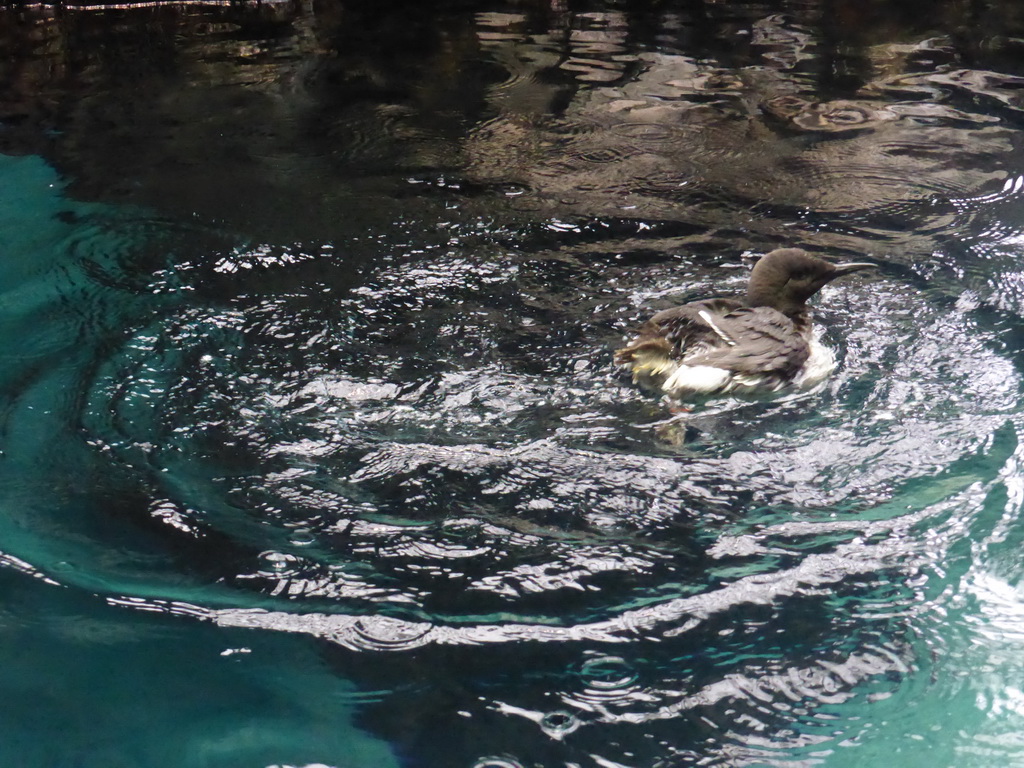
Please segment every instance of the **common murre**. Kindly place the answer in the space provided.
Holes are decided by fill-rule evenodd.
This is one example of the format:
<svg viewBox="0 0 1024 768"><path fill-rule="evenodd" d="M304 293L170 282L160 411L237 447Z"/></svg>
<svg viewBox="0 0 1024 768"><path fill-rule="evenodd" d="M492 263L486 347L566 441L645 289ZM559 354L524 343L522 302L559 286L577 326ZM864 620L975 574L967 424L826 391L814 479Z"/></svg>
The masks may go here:
<svg viewBox="0 0 1024 768"><path fill-rule="evenodd" d="M615 363L630 367L635 382L675 398L735 393L775 392L784 389L807 389L824 380L835 367L834 354L817 340L806 301L830 281L847 274L878 265L864 262L833 264L794 247L774 250L758 260L751 273L745 299L719 298L697 301L659 312L641 327L634 341L615 352Z"/></svg>

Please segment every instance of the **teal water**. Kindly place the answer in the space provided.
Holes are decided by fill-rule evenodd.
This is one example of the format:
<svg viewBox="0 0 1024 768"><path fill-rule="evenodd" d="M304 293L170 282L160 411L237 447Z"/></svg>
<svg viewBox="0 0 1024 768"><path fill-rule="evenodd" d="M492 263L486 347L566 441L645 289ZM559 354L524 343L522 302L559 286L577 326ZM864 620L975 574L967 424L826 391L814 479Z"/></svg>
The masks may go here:
<svg viewBox="0 0 1024 768"><path fill-rule="evenodd" d="M327 673L316 649L289 636L215 627L181 599L202 599L203 580L175 570L174 550L156 543L152 532L133 524L126 511L141 500L141 490L107 463L78 422L85 375L103 347L124 334L123 321L159 310L161 302L139 302L120 288L94 280L89 271L103 266L91 258L145 247L149 237L140 211L118 212L66 199L59 176L37 157L6 158L1 162L4 187L0 211L5 243L3 344L4 438L2 506L4 517L2 640L4 705L0 709L0 757L5 765L72 766L173 766L312 764L339 758L352 765L395 765L390 748L352 723L362 695L352 685Z"/></svg>
<svg viewBox="0 0 1024 768"><path fill-rule="evenodd" d="M627 6L449 8L435 15L386 4L372 13L341 6L86 12L3 27L17 90L0 109L0 595L0 764L25 766L650 767L689 766L1024 766L1024 603L1020 554L1024 216L1017 51L1024 27L1011 6L989 5L967 20L949 3L931 27L877 7L830 22L815 4L684 4L652 12ZM718 402L682 415L635 388L611 367L611 350L652 311L698 296L742 289L746 256L787 243L881 267L827 288L816 304L840 366L821 392L764 402Z"/></svg>

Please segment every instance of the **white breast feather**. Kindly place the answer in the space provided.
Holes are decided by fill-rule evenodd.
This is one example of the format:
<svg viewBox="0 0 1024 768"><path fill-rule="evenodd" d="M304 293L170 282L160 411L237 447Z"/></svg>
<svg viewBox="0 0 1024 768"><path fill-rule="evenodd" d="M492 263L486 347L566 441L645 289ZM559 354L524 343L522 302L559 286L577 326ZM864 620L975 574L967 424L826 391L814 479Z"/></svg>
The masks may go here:
<svg viewBox="0 0 1024 768"><path fill-rule="evenodd" d="M727 370L710 366L696 365L681 365L666 379L662 387L668 395L677 395L685 393L706 394L715 392L723 388L730 381L731 373Z"/></svg>
<svg viewBox="0 0 1024 768"><path fill-rule="evenodd" d="M689 349L683 362L671 359L660 350L638 350L631 365L635 381L660 389L669 396L678 397L749 390L765 390L765 378L755 374L735 374L728 370L707 365L688 365L684 361L702 355L711 345L699 344ZM820 342L820 330L816 329L809 345L809 356L804 365L791 382L778 381L771 390L787 389L804 390L810 389L819 384L830 375L837 365L833 351Z"/></svg>
<svg viewBox="0 0 1024 768"><path fill-rule="evenodd" d="M820 331L816 330L809 344L809 357L793 381L794 389L809 389L820 383L832 373L837 364L834 353L830 348L820 342Z"/></svg>

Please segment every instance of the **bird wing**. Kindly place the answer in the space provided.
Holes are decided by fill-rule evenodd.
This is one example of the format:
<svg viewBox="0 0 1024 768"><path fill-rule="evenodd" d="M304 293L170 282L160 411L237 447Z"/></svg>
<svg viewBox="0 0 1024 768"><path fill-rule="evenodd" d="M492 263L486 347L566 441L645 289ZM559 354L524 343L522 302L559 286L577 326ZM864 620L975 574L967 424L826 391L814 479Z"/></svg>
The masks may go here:
<svg viewBox="0 0 1024 768"><path fill-rule="evenodd" d="M723 343L723 330L715 319L745 307L741 302L729 299L711 299L703 301L694 302L658 312L639 328L637 335L627 346L616 351L615 357L618 364L628 364L639 354L657 354L677 360L697 350Z"/></svg>
<svg viewBox="0 0 1024 768"><path fill-rule="evenodd" d="M786 315L768 307L748 307L738 300L717 298L687 304L657 313L640 328L637 336L630 344L616 352L615 359L621 365L652 359L672 359L693 366L710 366L741 374L777 376L781 379L795 374L805 362L809 353L808 343L797 322Z"/></svg>
<svg viewBox="0 0 1024 768"><path fill-rule="evenodd" d="M774 309L766 307L740 307L711 318L718 331L734 343L728 344L715 344L686 357L686 365L706 365L729 370L737 374L770 375L786 378L795 375L805 363L809 355L809 344L800 322Z"/></svg>

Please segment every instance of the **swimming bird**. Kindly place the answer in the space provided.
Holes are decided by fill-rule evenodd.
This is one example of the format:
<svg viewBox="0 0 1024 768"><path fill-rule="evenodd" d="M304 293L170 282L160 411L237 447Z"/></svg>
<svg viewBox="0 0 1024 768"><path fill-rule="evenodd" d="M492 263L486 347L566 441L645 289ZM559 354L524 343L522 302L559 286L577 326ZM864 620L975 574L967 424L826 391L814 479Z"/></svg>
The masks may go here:
<svg viewBox="0 0 1024 768"><path fill-rule="evenodd" d="M766 393L789 389L807 389L824 380L835 367L834 353L818 341L806 301L833 279L878 265L866 262L830 263L796 247L773 250L756 263L751 273L745 298L712 298L658 312L641 327L635 340L615 352L615 363L630 367L635 383L678 399L730 393Z"/></svg>

